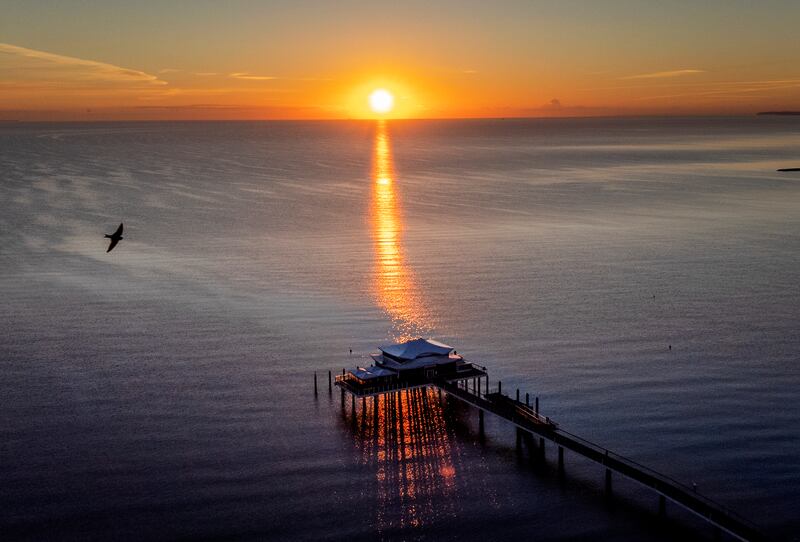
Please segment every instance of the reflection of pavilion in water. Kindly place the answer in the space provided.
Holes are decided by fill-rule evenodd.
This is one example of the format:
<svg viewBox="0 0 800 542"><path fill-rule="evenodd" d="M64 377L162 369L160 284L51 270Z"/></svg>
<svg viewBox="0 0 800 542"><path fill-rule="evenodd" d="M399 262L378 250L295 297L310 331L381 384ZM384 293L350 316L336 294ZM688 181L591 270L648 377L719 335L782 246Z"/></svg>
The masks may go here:
<svg viewBox="0 0 800 542"><path fill-rule="evenodd" d="M368 398L350 420L361 463L374 469L377 481L376 526L381 534L400 530L418 528L457 514L458 492L457 472L460 466L460 451L452 428L447 421L441 398L432 388L418 388Z"/></svg>
<svg viewBox="0 0 800 542"><path fill-rule="evenodd" d="M433 326L432 317L423 299L413 272L408 266L402 240L402 234L404 223L399 203L388 129L385 121L379 121L376 128L373 153L371 216L371 227L374 245L376 264L374 278L373 292L378 304L392 320L392 335L400 341L417 336L429 334Z"/></svg>

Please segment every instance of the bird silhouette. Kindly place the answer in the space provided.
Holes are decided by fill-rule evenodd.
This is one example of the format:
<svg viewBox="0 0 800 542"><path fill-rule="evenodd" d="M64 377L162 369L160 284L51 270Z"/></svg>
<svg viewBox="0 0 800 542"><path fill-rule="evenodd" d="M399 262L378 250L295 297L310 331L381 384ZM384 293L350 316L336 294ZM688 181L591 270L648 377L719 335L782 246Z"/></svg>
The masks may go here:
<svg viewBox="0 0 800 542"><path fill-rule="evenodd" d="M122 235L123 229L123 225L121 222L116 231L112 234L107 234L103 236L111 240L108 248L107 253L111 251L118 243L119 241L123 239Z"/></svg>

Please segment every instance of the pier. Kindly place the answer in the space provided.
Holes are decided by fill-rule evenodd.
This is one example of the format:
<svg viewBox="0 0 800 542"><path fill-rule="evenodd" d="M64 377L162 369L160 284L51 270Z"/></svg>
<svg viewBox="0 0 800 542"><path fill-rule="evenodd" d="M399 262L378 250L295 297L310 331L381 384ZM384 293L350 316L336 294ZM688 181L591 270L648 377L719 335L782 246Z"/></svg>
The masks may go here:
<svg viewBox="0 0 800 542"><path fill-rule="evenodd" d="M764 536L756 526L745 518L697 492L696 487L689 487L667 476L567 431L539 411L539 398L535 397L532 405L527 392L523 401L517 388L515 398L504 394L501 382L490 392L487 368L471 363L460 362L459 370L438 374L430 369L411 373L405 378L363 380L353 372L342 371L335 379L335 385L341 389L342 408L345 409L345 394L352 395L351 408L355 415L356 399L396 393L418 388L433 388L477 409L479 416L479 429L482 434L485 413L494 415L517 427L517 447L521 446L522 439L539 438L539 451L543 458L545 441L549 441L557 448L559 473L565 473L565 449L601 466L604 472L604 487L606 495L611 496L613 475L622 476L658 494L658 514L665 515L667 502L673 503L697 516L714 527L717 535L724 532L736 539L747 542L765 540ZM331 373L328 372L328 387L331 394ZM317 394L317 381L315 373L314 384Z"/></svg>

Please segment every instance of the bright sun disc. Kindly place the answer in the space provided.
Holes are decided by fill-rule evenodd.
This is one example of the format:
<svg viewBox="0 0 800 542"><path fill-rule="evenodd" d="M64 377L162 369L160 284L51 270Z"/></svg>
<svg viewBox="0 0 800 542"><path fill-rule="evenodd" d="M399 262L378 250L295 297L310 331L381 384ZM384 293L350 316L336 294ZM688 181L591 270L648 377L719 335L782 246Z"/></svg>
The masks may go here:
<svg viewBox="0 0 800 542"><path fill-rule="evenodd" d="M377 89L370 94L369 101L371 109L376 113L382 114L387 113L392 110L394 103L394 98L391 93L384 89Z"/></svg>

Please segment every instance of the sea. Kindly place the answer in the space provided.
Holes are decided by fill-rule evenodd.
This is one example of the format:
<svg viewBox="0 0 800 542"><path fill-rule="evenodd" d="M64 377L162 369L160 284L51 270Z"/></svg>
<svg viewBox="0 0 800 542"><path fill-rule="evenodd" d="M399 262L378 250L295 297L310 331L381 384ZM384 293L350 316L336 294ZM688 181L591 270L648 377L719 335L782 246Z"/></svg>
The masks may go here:
<svg viewBox="0 0 800 542"><path fill-rule="evenodd" d="M612 496L604 494L604 470L567 450L564 475L559 475L554 445L545 443L544 458L516 445L513 426L489 415L480 434L477 411L430 389L402 394L397 401L352 402L328 382L344 369L369 365L378 346L417 337L433 337L489 370L490 387L539 399L541 412L569 431L666 475L752 521L774 539L800 541L800 174L775 169L800 166L800 119L789 117L748 117L240 122L0 123L0 538L6 540L504 540L575 541L712 540L715 529L669 501L661 518L656 494L615 475ZM125 237L110 253L105 237L122 223Z"/></svg>

